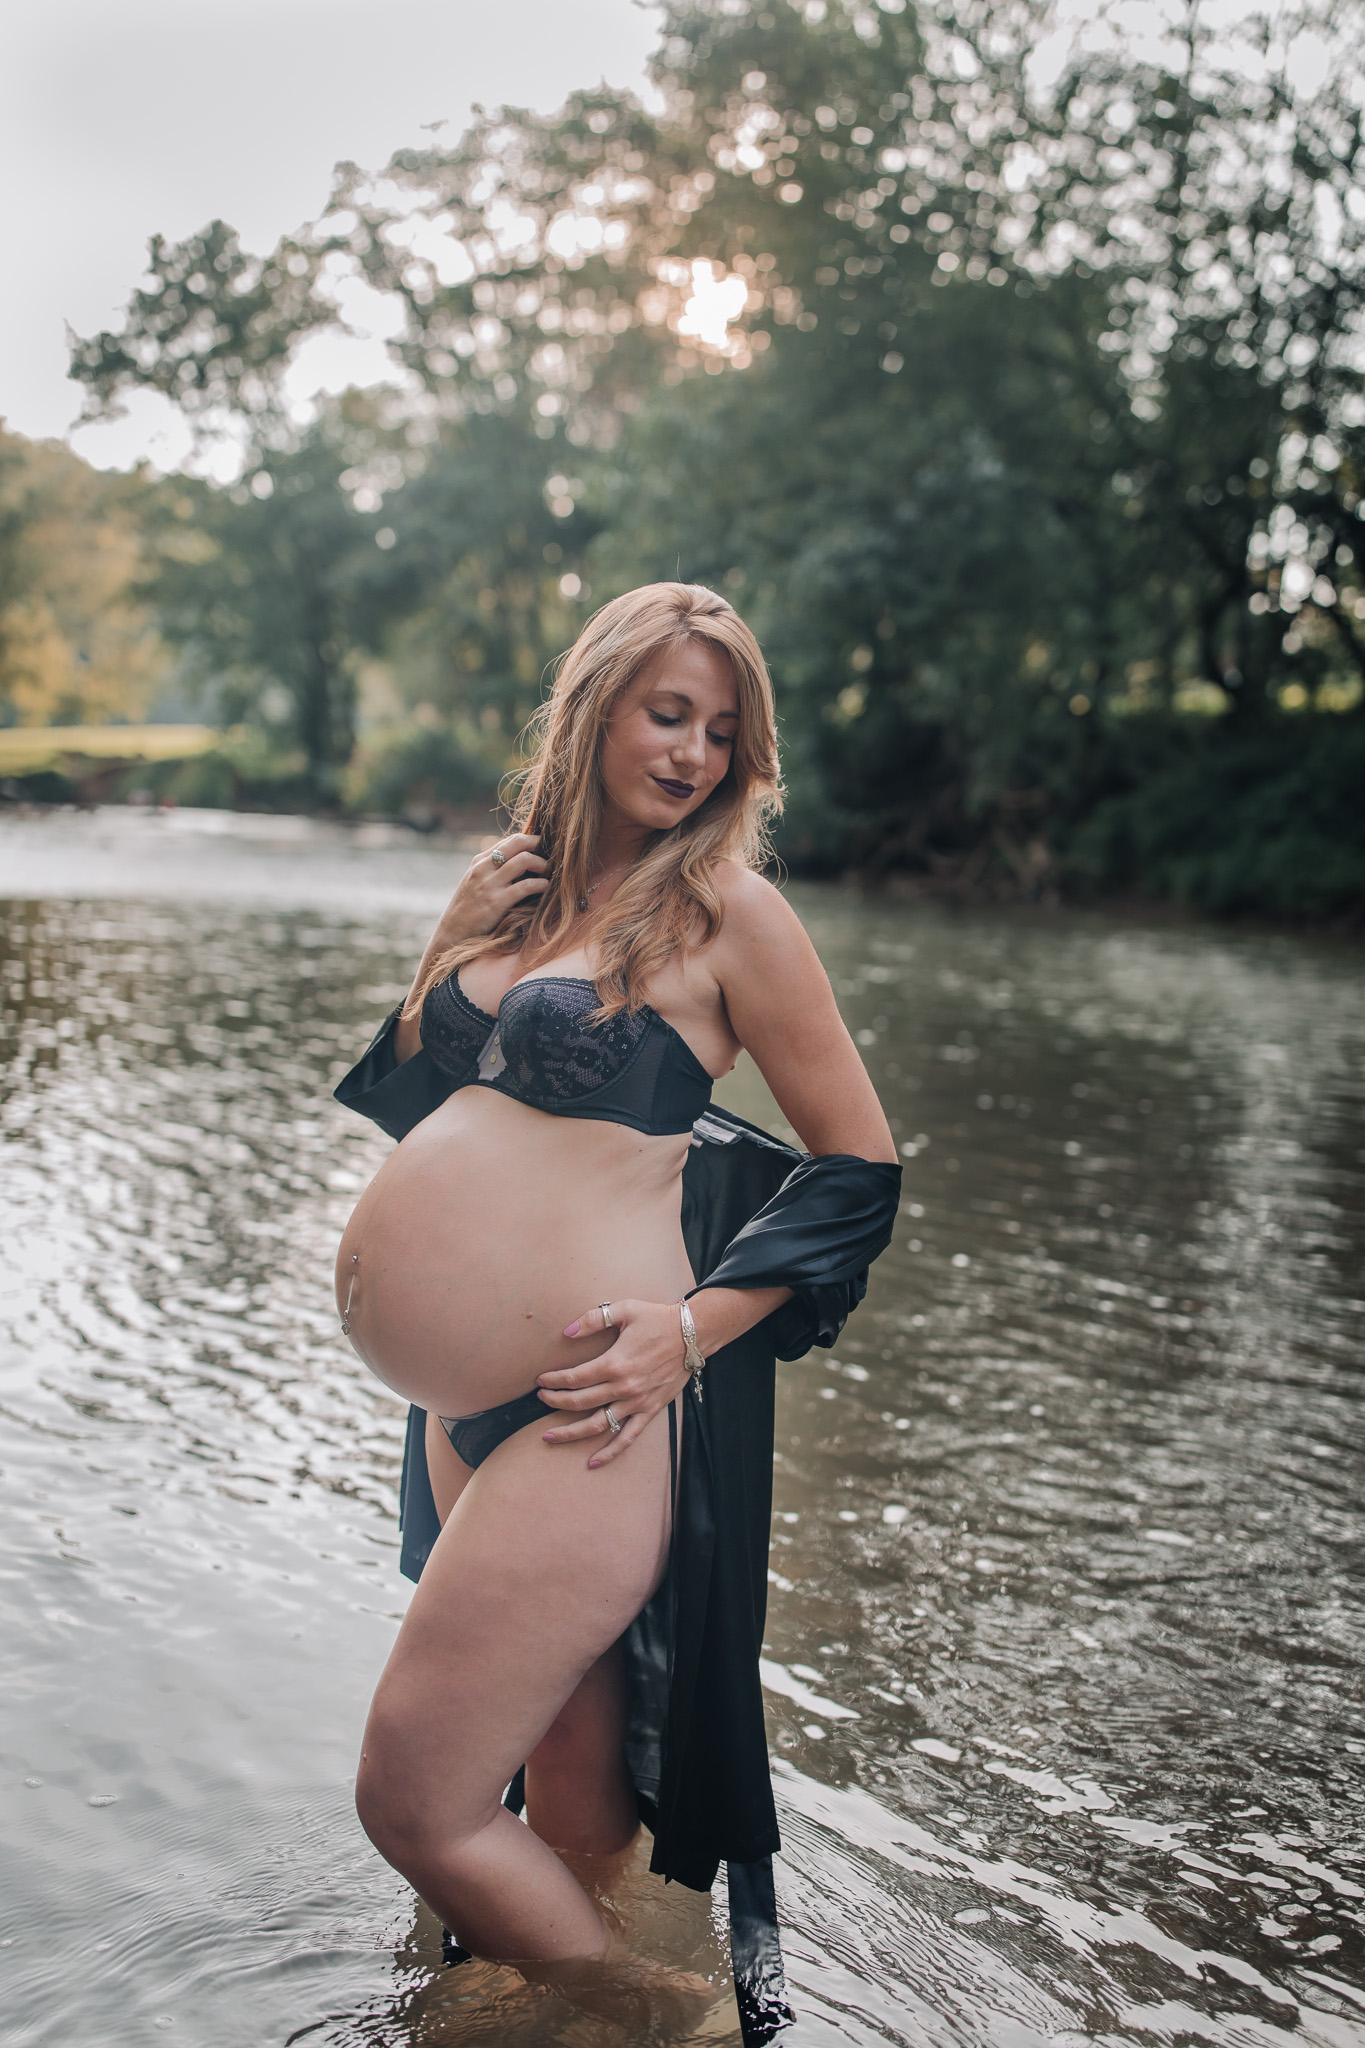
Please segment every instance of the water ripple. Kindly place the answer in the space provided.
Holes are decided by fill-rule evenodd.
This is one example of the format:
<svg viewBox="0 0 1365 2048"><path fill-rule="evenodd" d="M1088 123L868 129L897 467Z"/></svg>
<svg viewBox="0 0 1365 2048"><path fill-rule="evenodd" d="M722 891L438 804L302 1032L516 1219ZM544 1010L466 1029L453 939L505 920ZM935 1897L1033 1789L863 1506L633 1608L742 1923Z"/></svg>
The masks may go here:
<svg viewBox="0 0 1365 2048"><path fill-rule="evenodd" d="M1362 1597L1362 984L1356 955L1306 941L1126 927L1099 917L958 917L794 889L896 1128L907 1177L898 1237L841 1344L781 1370L770 1610L764 1668L785 1841L778 1877L799 2020L793 2048L866 2043L1365 2048L1365 1601ZM497 1970L437 1971L436 1932L358 1836L346 1792L368 1694L404 1602L394 1523L403 1415L340 1339L329 1287L336 1233L387 1144L328 1103L327 1090L403 983L438 889L438 855L408 854L382 905L347 914L338 874L256 848L236 902L227 846L206 901L118 901L114 846L99 901L8 903L1 921L0 1411L6 1419L0 1666L10 1708L2 1779L18 1880L0 1896L8 2039L77 2048L162 2035L233 2048L291 2036L333 2048L447 2042L602 2048L613 2038ZM706 1901L640 1883L633 1907L656 1949L724 1977L717 1921ZM755 1074L741 1070L723 1090L736 1108L781 1123ZM697 2040L735 2040L723 2010Z"/></svg>

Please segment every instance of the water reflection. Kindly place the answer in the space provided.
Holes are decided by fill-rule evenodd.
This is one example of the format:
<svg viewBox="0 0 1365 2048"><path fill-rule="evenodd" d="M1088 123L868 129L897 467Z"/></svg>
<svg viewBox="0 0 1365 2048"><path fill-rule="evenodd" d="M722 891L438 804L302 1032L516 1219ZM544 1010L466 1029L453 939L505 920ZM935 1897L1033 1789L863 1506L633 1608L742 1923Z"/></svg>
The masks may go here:
<svg viewBox="0 0 1365 2048"><path fill-rule="evenodd" d="M803 2048L828 2043L1365 2043L1365 1719L1360 1711L1361 967L1349 954L1288 940L1125 928L1098 918L961 918L794 889L897 1128L908 1169L902 1229L845 1341L782 1372L772 1593L765 1668L786 1846L778 1874ZM24 1873L3 1899L8 2038L70 2047L153 2036L237 2042L605 2044L614 2038L496 1972L435 1972L434 1933L356 1834L347 1791L364 1704L406 1594L394 1566L400 1412L339 1340L327 1285L336 1232L386 1143L326 1102L326 1088L398 989L427 906L348 918L324 889L316 909L233 906L228 875L213 902L8 903L0 943L6 1038L0 1364L9 1509L0 1649L10 1710L4 1780ZM720 1970L707 1902L640 1889L658 1947ZM738 1074L727 1099L775 1121L753 1075ZM735 2038L723 2007L701 2039Z"/></svg>

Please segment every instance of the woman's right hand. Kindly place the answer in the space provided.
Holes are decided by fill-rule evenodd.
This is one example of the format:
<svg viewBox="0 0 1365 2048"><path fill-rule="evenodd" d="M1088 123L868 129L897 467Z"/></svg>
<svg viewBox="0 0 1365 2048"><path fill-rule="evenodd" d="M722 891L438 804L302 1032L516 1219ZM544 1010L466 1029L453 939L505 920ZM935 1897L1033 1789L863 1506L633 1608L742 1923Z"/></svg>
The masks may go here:
<svg viewBox="0 0 1365 2048"><path fill-rule="evenodd" d="M412 1006L433 962L456 944L491 933L517 903L542 894L548 886L548 861L536 852L541 834L513 833L498 841L496 846L476 855L463 875L426 948L396 1026L393 1049L399 1065L414 1056L421 1046L419 1017ZM503 855L501 863L492 859L495 852Z"/></svg>
<svg viewBox="0 0 1365 2048"><path fill-rule="evenodd" d="M548 862L536 852L541 834L513 833L474 857L460 881L433 937L433 947L438 950L494 931L505 915L518 903L543 893L548 886ZM493 856L500 853L504 857L499 864Z"/></svg>

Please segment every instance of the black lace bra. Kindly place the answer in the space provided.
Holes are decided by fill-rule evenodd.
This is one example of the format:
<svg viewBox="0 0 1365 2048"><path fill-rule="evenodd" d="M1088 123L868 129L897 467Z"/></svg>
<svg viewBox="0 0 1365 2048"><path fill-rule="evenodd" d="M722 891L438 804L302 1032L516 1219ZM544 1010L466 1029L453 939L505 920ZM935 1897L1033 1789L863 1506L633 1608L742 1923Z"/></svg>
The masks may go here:
<svg viewBox="0 0 1365 2048"><path fill-rule="evenodd" d="M435 1065L459 1084L489 1087L549 1114L619 1123L652 1135L687 1133L711 1101L712 1078L680 1034L650 1007L621 1012L592 1027L584 1022L600 1001L593 982L580 978L538 976L516 983L503 998L496 1018L469 1002L454 974L433 986L422 1005L420 1039Z"/></svg>

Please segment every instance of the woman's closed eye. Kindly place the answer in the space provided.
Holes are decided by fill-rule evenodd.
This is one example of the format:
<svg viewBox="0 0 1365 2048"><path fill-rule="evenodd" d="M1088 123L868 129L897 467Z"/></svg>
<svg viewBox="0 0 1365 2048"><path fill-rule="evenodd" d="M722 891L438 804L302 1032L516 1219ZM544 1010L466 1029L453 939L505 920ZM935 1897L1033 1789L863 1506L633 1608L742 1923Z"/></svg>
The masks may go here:
<svg viewBox="0 0 1365 2048"><path fill-rule="evenodd" d="M680 716L667 714L651 709L648 715L656 724L667 727L675 727L684 723ZM735 736L731 733L708 732L707 737L713 744L729 746L733 745Z"/></svg>

